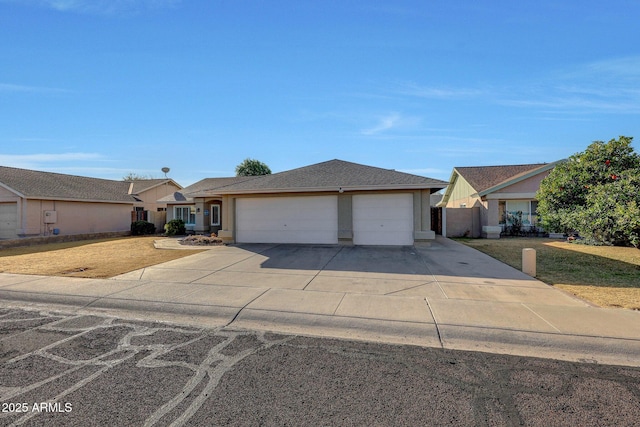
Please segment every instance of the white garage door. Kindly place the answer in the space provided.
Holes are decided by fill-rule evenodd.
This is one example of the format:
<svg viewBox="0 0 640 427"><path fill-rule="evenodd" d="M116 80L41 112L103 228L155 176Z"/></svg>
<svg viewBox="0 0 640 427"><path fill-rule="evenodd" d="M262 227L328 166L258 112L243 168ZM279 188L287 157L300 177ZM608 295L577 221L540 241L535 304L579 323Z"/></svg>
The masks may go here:
<svg viewBox="0 0 640 427"><path fill-rule="evenodd" d="M0 238L16 238L17 220L17 203L0 203Z"/></svg>
<svg viewBox="0 0 640 427"><path fill-rule="evenodd" d="M337 196L310 196L304 197L239 198L236 202L236 241L240 243L309 243L334 244L338 242L337 233L338 225Z"/></svg>
<svg viewBox="0 0 640 427"><path fill-rule="evenodd" d="M413 245L413 195L406 193L401 194L361 195L353 195L353 222L354 244L359 245Z"/></svg>

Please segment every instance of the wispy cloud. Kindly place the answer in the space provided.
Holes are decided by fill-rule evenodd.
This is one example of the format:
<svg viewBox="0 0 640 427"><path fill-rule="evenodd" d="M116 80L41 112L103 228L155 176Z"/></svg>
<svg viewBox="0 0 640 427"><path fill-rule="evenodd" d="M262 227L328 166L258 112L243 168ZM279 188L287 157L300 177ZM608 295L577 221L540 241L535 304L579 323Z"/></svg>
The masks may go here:
<svg viewBox="0 0 640 427"><path fill-rule="evenodd" d="M93 153L71 152L72 153L48 153L26 154L0 154L0 164L6 166L30 169L36 169L44 167L47 165L63 162L90 161L91 160L102 160L103 156L97 153Z"/></svg>
<svg viewBox="0 0 640 427"><path fill-rule="evenodd" d="M538 108L550 112L567 114L608 113L639 114L640 108L640 56L634 57L615 58L578 65L571 69L558 71L549 76L534 86L524 84L517 88L510 88L510 92L503 90L496 102L503 105L525 108Z"/></svg>
<svg viewBox="0 0 640 427"><path fill-rule="evenodd" d="M426 86L411 82L400 83L396 88L391 90L402 95L422 98L439 99L445 100L454 99L475 98L486 94L485 90L477 88L466 88Z"/></svg>
<svg viewBox="0 0 640 427"><path fill-rule="evenodd" d="M175 6L183 0L0 0L0 2L10 2L52 9L62 12L68 12L92 14L107 15L113 15L123 13L136 13L146 10L166 8Z"/></svg>
<svg viewBox="0 0 640 427"><path fill-rule="evenodd" d="M373 135L381 133L392 129L397 126L401 119L400 114L396 113L392 113L383 117L379 118L378 123L374 126L370 128L364 129L360 132L364 135Z"/></svg>
<svg viewBox="0 0 640 427"><path fill-rule="evenodd" d="M0 93L11 93L9 92L20 93L67 93L71 91L65 89L37 86L22 85L6 83L0 83Z"/></svg>

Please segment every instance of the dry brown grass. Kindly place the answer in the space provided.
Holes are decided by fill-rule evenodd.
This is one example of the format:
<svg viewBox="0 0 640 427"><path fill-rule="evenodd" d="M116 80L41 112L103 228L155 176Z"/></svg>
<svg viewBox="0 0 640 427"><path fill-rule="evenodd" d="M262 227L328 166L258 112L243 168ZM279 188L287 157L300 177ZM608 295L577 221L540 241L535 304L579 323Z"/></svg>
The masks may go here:
<svg viewBox="0 0 640 427"><path fill-rule="evenodd" d="M156 264L190 255L199 252L198 250L176 250L156 249L152 243L159 237L126 237L126 238L91 240L40 245L35 246L4 249L0 250L0 272L9 273L92 278L107 278Z"/></svg>
<svg viewBox="0 0 640 427"><path fill-rule="evenodd" d="M535 238L506 238L497 240L477 239L459 239L460 242L479 250L499 260L521 270L521 254L523 248L535 248L537 256L537 278L544 282L567 291L579 297L604 307L621 307L640 310L640 250L633 248L602 246L593 246Z"/></svg>

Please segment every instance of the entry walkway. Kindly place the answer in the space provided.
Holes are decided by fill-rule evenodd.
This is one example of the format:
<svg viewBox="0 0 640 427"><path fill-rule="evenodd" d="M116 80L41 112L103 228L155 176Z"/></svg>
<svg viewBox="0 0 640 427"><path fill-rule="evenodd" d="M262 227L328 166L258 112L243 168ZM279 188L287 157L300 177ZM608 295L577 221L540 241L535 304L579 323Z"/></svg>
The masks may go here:
<svg viewBox="0 0 640 427"><path fill-rule="evenodd" d="M0 274L0 298L9 304L53 307L81 312L99 311L105 313L234 329L267 330L284 333L512 354L640 366L640 311L598 308L542 283L473 249L443 237L430 244L399 248L296 245L248 245L217 247L183 258L108 279L88 279ZM160 244L169 247L175 243L164 241Z"/></svg>

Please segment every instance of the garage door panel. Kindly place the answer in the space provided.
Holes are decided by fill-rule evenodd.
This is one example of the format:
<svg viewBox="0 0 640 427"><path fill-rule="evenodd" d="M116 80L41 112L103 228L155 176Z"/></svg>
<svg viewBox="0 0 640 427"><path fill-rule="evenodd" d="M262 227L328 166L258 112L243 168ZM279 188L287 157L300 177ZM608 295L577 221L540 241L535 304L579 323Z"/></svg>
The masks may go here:
<svg viewBox="0 0 640 427"><path fill-rule="evenodd" d="M16 232L18 224L17 217L17 203L0 203L0 238L17 238Z"/></svg>
<svg viewBox="0 0 640 427"><path fill-rule="evenodd" d="M310 196L306 197L242 198L238 199L236 205L236 216L237 220L236 241L243 243L318 243L333 244L337 243L337 196Z"/></svg>
<svg viewBox="0 0 640 427"><path fill-rule="evenodd" d="M408 193L398 193L400 194L358 195L353 196L353 218L354 244L361 245L413 245L413 195Z"/></svg>

